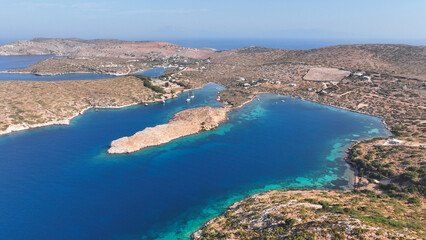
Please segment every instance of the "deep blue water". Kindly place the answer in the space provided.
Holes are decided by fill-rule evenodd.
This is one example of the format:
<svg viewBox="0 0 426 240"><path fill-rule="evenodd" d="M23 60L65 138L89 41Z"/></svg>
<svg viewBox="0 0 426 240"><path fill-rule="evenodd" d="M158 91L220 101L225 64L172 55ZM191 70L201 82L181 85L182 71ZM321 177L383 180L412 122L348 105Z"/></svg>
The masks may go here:
<svg viewBox="0 0 426 240"><path fill-rule="evenodd" d="M0 81L14 80L25 81L52 81L73 80L91 80L100 79L113 78L117 76L109 75L95 74L85 73L65 74L61 75L45 76L41 76L30 74L24 74L4 73L0 73Z"/></svg>
<svg viewBox="0 0 426 240"><path fill-rule="evenodd" d="M39 76L31 74L0 73L0 81L5 80L11 80L34 81L47 81L70 80L90 80L112 78L117 76L99 74L81 73L71 74L67 74L51 76ZM52 55L23 55L19 56L0 56L0 71L2 71L21 68L25 68L34 63L38 61L46 59L50 57L55 57ZM155 77L163 74L167 68L161 68L157 67L136 73L146 75L150 77Z"/></svg>
<svg viewBox="0 0 426 240"><path fill-rule="evenodd" d="M54 55L21 55L19 56L0 56L0 71L2 71L21 68L25 68L36 62L43 60L48 58L55 57Z"/></svg>
<svg viewBox="0 0 426 240"><path fill-rule="evenodd" d="M277 95L263 94L256 100L229 114L230 120L215 130L182 138L163 145L124 155L109 155L105 153L111 141L151 126L167 122L173 114L184 109L207 105L219 107L219 103L215 101L217 91L223 88L213 83L194 91L196 96L190 104L186 103L184 94L163 104L152 104L147 107L137 106L116 110L88 111L72 121L71 126L55 126L20 132L0 137L0 239L177 239L184 239L209 219L223 212L226 206L250 194L264 190L294 187L338 189L348 188L347 165L343 159L344 151L353 139L387 135L380 119Z"/></svg>
<svg viewBox="0 0 426 240"><path fill-rule="evenodd" d="M68 74L59 75L51 76L39 76L31 74L0 73L0 81L11 80L34 81L47 81L70 80L89 80L110 78L116 77L111 75L93 74L86 73ZM55 56L51 55L21 55L19 56L0 56L0 71L2 71L14 69L25 68L34 63Z"/></svg>

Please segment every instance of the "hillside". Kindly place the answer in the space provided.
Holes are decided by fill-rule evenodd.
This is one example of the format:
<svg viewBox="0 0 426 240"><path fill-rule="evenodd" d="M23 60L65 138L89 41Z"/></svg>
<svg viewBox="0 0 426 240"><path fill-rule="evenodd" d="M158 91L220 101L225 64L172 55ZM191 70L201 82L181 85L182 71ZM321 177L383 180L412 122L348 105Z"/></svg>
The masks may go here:
<svg viewBox="0 0 426 240"><path fill-rule="evenodd" d="M312 190L299 191L272 191L254 195L234 204L222 215L213 219L192 235L192 239L207 240L212 239L424 239L425 235L424 226L424 212L418 210L419 203L395 200L384 194L377 194L370 191L344 192Z"/></svg>
<svg viewBox="0 0 426 240"><path fill-rule="evenodd" d="M210 49L198 49L182 47L171 43L163 42L137 41L125 41L109 39L87 40L72 38L68 39L48 38L37 38L30 40L24 40L16 41L6 44L0 46L0 55L42 55L53 54L59 56L86 57L111 57L126 58L145 57L149 56L154 57L169 57L175 55L196 58L201 58L215 51Z"/></svg>

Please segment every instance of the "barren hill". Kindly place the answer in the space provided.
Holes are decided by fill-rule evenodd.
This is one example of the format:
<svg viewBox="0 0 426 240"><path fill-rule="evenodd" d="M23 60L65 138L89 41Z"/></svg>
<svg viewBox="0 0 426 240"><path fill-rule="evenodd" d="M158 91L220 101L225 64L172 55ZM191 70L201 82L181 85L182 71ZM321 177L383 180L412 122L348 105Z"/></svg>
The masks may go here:
<svg viewBox="0 0 426 240"><path fill-rule="evenodd" d="M152 56L153 57L169 57L174 55L195 58L202 58L215 51L211 49L199 49L182 47L172 43L164 42L136 41L125 41L110 39L106 39L86 40L74 38L67 39L49 38L36 38L31 40L24 40L16 41L6 44L0 46L0 55L43 55L52 54L60 56L85 57L112 57L127 58Z"/></svg>
<svg viewBox="0 0 426 240"><path fill-rule="evenodd" d="M278 64L295 65L313 65L327 67L343 68L353 70L361 69L368 71L398 75L426 80L426 46L416 46L392 44L364 44L360 45L342 45L322 48L302 50L268 49L269 48L250 47L221 52L214 55L215 63L251 66L257 66L267 64L274 65Z"/></svg>

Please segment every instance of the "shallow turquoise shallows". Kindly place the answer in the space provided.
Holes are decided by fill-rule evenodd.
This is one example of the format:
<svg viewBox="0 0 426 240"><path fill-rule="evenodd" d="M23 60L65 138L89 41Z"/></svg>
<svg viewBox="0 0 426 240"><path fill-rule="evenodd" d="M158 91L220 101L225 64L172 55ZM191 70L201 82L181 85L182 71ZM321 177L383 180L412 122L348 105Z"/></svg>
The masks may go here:
<svg viewBox="0 0 426 240"><path fill-rule="evenodd" d="M132 134L142 129L167 122L173 114L184 109L207 105L215 107L221 106L216 100L217 92L223 88L215 84L208 84L204 88L194 91L195 97L190 103L186 103L186 93L163 104L152 104L147 107L137 106L116 110L87 111L81 116L73 120L71 126L58 126L36 129L0 137L0 239L70 239L186 239L207 220L223 212L226 206L250 194L271 189L299 188L348 189L350 172L343 159L345 149L355 140L389 134L377 118L277 95L265 94L241 108L231 112L228 121L215 130L185 137L163 145L124 155L107 155L106 151L110 142L115 139Z"/></svg>

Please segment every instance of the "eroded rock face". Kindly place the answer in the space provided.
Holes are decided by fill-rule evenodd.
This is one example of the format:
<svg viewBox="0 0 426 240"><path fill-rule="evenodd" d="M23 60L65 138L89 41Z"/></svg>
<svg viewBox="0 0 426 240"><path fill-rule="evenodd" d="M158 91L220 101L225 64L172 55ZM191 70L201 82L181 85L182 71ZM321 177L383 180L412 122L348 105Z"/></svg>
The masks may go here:
<svg viewBox="0 0 426 240"><path fill-rule="evenodd" d="M111 146L108 150L108 153L112 154L129 153L134 152L146 147L154 146L166 143L178 138L197 133L201 131L207 131L217 127L222 122L228 119L226 115L229 110L230 109L222 108L201 107L199 108L191 109L180 112L174 115L172 119L166 124L159 125L154 127L149 127L129 137L125 137L112 141Z"/></svg>

